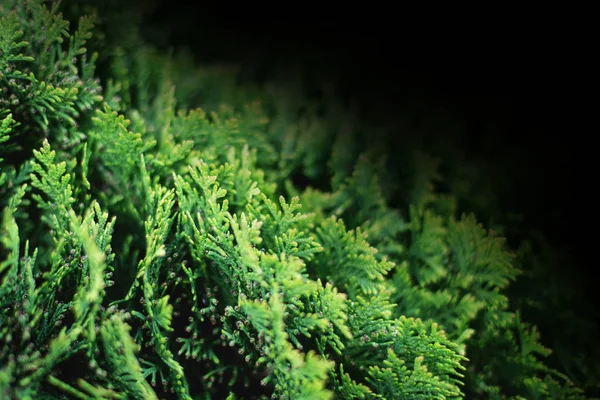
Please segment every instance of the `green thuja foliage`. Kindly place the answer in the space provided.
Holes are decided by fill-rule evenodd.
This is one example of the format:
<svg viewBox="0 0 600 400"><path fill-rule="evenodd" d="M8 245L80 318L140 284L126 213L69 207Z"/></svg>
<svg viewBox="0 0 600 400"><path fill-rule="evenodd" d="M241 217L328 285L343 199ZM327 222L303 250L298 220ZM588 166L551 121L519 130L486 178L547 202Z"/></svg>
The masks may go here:
<svg viewBox="0 0 600 400"><path fill-rule="evenodd" d="M585 399L597 370L582 361L561 355L555 366L545 362L551 351L537 327L523 317L536 303L511 305L509 289L524 275L530 276L544 259L525 245L517 251L458 204L470 189L449 161L412 138L400 139L401 149L392 158L383 142L361 143L361 130L370 130L328 97L317 99L281 93L277 84L263 88L236 86L235 70L199 68L185 55L172 56L143 43L134 25L117 34L109 28L119 25L102 4L13 0L0 4L0 398L14 399L241 399L393 399L528 398ZM439 190L445 179L452 180L452 190ZM102 71L95 72L95 60L102 60ZM101 53L88 55L86 45ZM79 22L74 30L66 17Z"/></svg>

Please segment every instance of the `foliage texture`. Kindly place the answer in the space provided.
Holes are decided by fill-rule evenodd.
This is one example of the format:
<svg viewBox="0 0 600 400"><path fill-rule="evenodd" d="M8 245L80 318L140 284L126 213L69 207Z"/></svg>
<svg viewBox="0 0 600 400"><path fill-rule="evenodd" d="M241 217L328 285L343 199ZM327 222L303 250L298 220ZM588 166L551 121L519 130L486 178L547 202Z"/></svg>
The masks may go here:
<svg viewBox="0 0 600 400"><path fill-rule="evenodd" d="M516 250L459 205L480 178L458 152L442 154L412 134L401 137L397 154L386 153L385 132L369 146L361 143L360 129L371 129L334 101L332 93L318 100L293 96L281 84L236 87L234 70L196 67L189 56L164 54L143 42L135 28L121 32L119 41L108 31L117 24L100 4L48 3L38 0L8 0L0 4L0 399L239 399L454 399L465 398L522 399L590 399L598 366L564 354L555 366L545 361L552 351L542 344L538 328L522 318L534 303L509 304L509 288L539 271L545 255L526 243ZM487 192L478 196L480 209L492 210ZM301 185L292 178L301 173L311 184ZM443 181L450 182L450 191L438 189ZM563 324L575 323L576 318L563 317ZM540 293L540 301L554 294Z"/></svg>

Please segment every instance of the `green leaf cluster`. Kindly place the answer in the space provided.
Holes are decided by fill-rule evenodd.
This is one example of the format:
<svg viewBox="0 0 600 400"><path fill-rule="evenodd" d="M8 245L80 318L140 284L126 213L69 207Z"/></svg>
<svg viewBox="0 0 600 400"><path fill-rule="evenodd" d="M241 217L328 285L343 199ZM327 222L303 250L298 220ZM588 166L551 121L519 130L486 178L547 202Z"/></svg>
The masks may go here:
<svg viewBox="0 0 600 400"><path fill-rule="evenodd" d="M551 347L524 315L540 305L534 301L512 304L511 288L539 273L546 253L536 253L528 243L514 250L490 226L460 207L462 199L474 190L466 181L480 177L452 167L461 156L456 152L445 158L438 148L410 137L401 140L397 154L389 154L384 132L362 123L327 94L321 99L306 99L278 86L236 86L234 70L197 67L189 56L165 54L143 42L133 25L116 41L107 30L117 25L101 4L46 3L40 0L9 0L0 6L0 398L39 399L190 399L235 398L329 399L590 398L598 366L566 355L566 347L556 346L564 363L550 366ZM361 131L374 128L372 145L361 143ZM538 299L558 296L551 285ZM310 184L301 186L291 177L300 173ZM573 317L562 317L563 323L582 322ZM479 205L492 207L483 193ZM95 71L96 60L103 60L102 72ZM79 21L76 30L71 29L68 18ZM440 184L451 181L451 188L442 192ZM86 47L100 50L89 56Z"/></svg>

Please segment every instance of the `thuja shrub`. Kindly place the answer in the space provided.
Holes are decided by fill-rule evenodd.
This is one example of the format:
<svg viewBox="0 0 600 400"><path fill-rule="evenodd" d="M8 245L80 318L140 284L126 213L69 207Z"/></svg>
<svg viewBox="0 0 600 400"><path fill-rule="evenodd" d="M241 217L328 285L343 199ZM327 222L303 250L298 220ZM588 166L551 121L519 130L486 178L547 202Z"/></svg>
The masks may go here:
<svg viewBox="0 0 600 400"><path fill-rule="evenodd" d="M173 58L129 37L130 47L94 42L97 14L79 16L75 28L64 18L59 5L16 0L0 4L0 198L1 214L0 287L0 399L213 399L217 398L346 399L388 399L529 398L586 399L585 392L565 373L547 366L543 359L551 351L540 343L538 331L509 306L506 290L520 274L515 254L497 234L483 227L472 214L459 213L456 194L438 191L442 176L439 159L420 150L418 141L408 137L392 161L381 157L382 140L373 147L362 146L350 117L332 106L324 115L308 98L302 105L272 89L237 88L223 71L195 69L189 58ZM105 76L95 76L96 53L87 52L87 45L104 52ZM300 185L294 177L300 172L315 185Z"/></svg>

